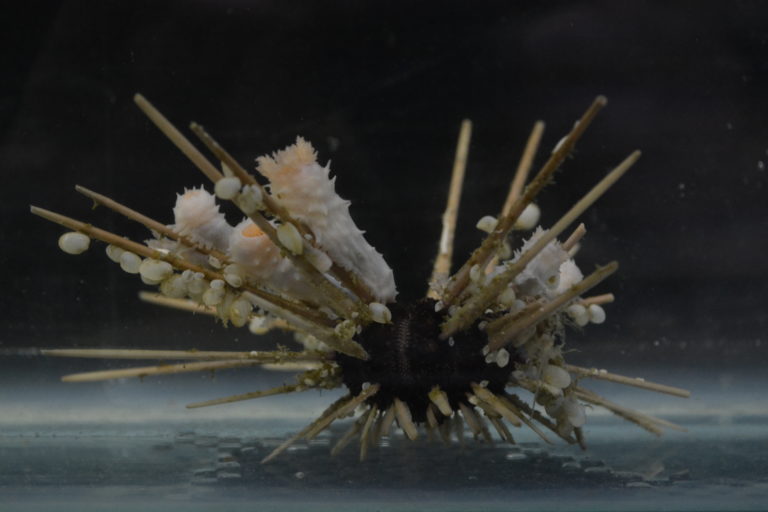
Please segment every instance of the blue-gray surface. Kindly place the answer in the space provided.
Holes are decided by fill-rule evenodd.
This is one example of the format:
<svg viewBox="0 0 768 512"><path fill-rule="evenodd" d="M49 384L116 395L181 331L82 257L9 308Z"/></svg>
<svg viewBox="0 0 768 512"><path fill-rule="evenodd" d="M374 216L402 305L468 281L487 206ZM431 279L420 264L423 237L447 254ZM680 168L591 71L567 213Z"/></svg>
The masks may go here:
<svg viewBox="0 0 768 512"><path fill-rule="evenodd" d="M4 371L0 411L0 510L325 510L768 510L768 419L759 395L766 381L759 373L664 372L692 388L695 396L686 401L609 386L597 386L605 395L687 426L688 433L670 432L660 439L593 410L586 431L589 449L585 452L563 445L548 446L523 430L515 432L518 444L490 446L468 439L463 447L457 443L448 447L422 439L414 444L396 436L370 452L368 460L360 464L354 444L338 457L329 456L329 445L344 431L343 425L308 444L301 444L266 466L258 463L265 453L332 401L334 393L298 395L190 412L183 408L185 402L291 379L285 374L262 374L252 383L253 374L222 376L213 381L194 377L77 385L57 384L54 372L25 372L41 363L21 361L14 371Z"/></svg>

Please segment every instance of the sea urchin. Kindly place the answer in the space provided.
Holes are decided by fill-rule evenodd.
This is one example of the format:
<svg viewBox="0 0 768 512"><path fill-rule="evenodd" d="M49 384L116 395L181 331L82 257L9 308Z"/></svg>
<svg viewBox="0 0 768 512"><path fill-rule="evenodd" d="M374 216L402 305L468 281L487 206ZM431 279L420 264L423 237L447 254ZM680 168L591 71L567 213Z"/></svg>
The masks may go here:
<svg viewBox="0 0 768 512"><path fill-rule="evenodd" d="M566 136L562 138L538 173L525 185L543 129L543 122L535 123L500 215L481 219L477 227L489 234L457 272L450 274L455 226L468 152L471 122L462 123L439 247L426 297L413 303L397 303L394 274L381 255L368 244L348 212L349 203L338 196L327 166L319 166L314 148L304 138L274 155L257 158L257 171L270 182L265 188L197 124L190 127L221 164L221 172L141 95L135 95L137 105L214 184L214 195L202 188L183 191L174 207L174 224L165 225L80 185L77 191L152 230L153 237L142 244L67 217L32 206L32 212L72 230L58 239L61 249L75 255L88 249L92 237L107 243L107 255L128 273L139 274L144 283L160 287L157 294L142 293L142 299L162 305L209 313L238 327L246 325L257 335L275 327L292 331L304 349L247 352L120 349L54 349L42 351L54 356L174 360L179 363L68 375L64 381L85 381L271 364L303 370L293 384L189 405L200 407L310 389L346 387L349 392L330 406L319 418L279 446L263 460L269 461L299 439L311 439L336 420L364 410L334 448L334 453L359 435L361 460L396 421L408 438L416 439L420 425L446 439L462 435L465 422L475 437L491 441L489 423L503 440L514 442L507 424L529 427L546 440L548 430L566 441L583 445L584 403L600 406L656 434L678 426L611 402L580 385L583 378L602 379L685 397L688 391L565 363L562 347L565 328L605 321L604 304L614 301L611 293L583 298L584 294L615 271L619 265L613 261L584 277L573 258L586 231L582 223L560 242L558 237L637 161L641 154L636 150L608 174L549 229L537 227L517 250L510 248L511 231L531 230L539 223L535 200L607 100L599 96ZM233 202L247 217L237 226L230 225L219 210L216 199ZM521 400L515 390L533 393L534 403Z"/></svg>

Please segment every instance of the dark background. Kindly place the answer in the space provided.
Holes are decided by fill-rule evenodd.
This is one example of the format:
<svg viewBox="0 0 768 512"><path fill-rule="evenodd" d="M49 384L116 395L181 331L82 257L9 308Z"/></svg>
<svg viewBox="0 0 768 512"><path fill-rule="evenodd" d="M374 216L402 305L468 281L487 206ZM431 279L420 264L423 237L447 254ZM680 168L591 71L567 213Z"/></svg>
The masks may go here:
<svg viewBox="0 0 768 512"><path fill-rule="evenodd" d="M257 348L275 340L260 341L245 330L223 329L212 321L141 304L135 294L145 287L105 258L101 243L77 258L60 252L55 242L63 230L27 213L29 203L53 209L138 239L146 238L145 230L91 205L72 188L77 183L111 196L166 223L177 192L204 179L140 113L131 99L140 90L181 128L193 119L203 124L249 168L256 156L284 147L299 133L315 143L321 162L331 159L340 195L353 201L351 214L394 269L402 299L423 295L435 251L459 122L469 116L475 126L458 233L457 256L466 256L481 238L473 226L481 215L497 213L531 126L537 118L548 122L541 154L548 152L598 93L608 95L609 103L539 202L548 226L615 164L637 147L645 152L639 164L584 217L589 231L578 260L583 269L618 258L621 271L599 290L616 292L617 302L607 307L609 321L568 338L580 361L598 364L640 361L681 365L766 364L766 353L766 169L768 159L768 4L757 2L295 2L284 1L86 2L25 2L5 10L0 111L0 166L3 175L0 349L30 346L236 347Z"/></svg>

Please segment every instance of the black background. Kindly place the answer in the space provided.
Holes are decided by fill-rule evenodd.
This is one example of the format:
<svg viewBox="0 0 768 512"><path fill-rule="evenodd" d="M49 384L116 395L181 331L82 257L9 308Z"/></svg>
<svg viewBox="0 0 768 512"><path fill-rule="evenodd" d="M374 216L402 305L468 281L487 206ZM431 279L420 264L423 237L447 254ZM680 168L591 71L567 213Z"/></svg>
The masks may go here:
<svg viewBox="0 0 768 512"><path fill-rule="evenodd" d="M223 329L212 321L141 304L135 294L145 287L105 258L101 243L79 258L60 253L55 242L63 230L27 213L33 203L142 240L147 232L103 209L96 210L72 188L77 183L111 196L166 223L177 191L203 182L202 176L143 117L130 98L139 90L182 128L193 119L203 124L249 168L256 156L284 147L299 133L315 143L322 162L330 158L340 194L352 201L352 216L394 269L403 300L422 295L436 247L459 121L469 116L475 127L459 228L458 256L466 256L481 238L473 226L480 216L497 212L531 126L537 118L547 121L542 153L549 151L598 93L608 95L609 103L540 201L548 226L611 167L637 147L645 152L639 164L584 217L589 231L578 259L583 269L617 258L623 267L599 290L616 292L618 302L607 307L609 321L568 338L583 360L675 362L679 364L766 363L766 173L768 157L768 4L757 2L297 2L284 1L86 2L19 3L5 11L0 114L0 167L3 171L0 348L32 346L259 347L263 343L243 330Z"/></svg>

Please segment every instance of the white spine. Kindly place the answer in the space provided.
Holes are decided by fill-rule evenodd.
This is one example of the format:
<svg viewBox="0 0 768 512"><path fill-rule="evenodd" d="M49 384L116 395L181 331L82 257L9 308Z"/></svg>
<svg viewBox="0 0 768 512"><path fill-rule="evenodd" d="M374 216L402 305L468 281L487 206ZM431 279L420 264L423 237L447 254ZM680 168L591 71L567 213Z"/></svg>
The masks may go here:
<svg viewBox="0 0 768 512"><path fill-rule="evenodd" d="M315 151L307 141L298 136L297 143L271 156L258 158L258 170L270 180L272 195L293 217L307 226L315 237L317 245L328 254L333 261L358 276L372 292L379 303L393 302L396 294L393 272L382 257L365 239L362 231L357 228L349 213L349 201L344 200L335 193L334 179L329 178L329 166L322 167L317 163Z"/></svg>

